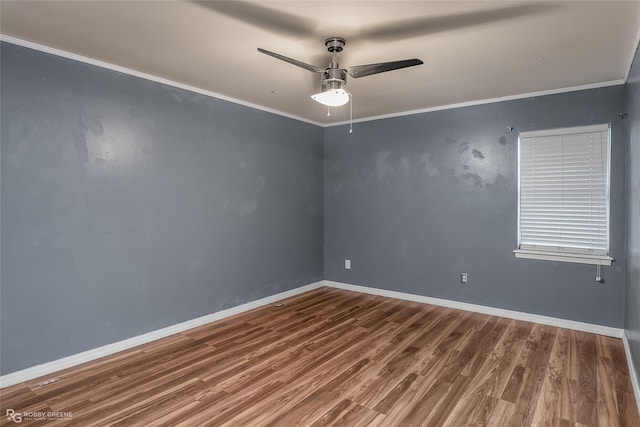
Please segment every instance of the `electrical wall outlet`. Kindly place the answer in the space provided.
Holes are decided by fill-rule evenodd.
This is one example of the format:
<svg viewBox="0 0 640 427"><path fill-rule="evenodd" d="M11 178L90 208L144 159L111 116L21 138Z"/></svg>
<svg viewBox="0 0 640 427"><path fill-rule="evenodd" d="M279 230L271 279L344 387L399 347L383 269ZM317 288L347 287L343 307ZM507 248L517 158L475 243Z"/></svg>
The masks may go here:
<svg viewBox="0 0 640 427"><path fill-rule="evenodd" d="M465 285L468 284L468 274L466 273L461 273L460 278L460 283Z"/></svg>
<svg viewBox="0 0 640 427"><path fill-rule="evenodd" d="M351 260L345 259L345 269L351 269Z"/></svg>

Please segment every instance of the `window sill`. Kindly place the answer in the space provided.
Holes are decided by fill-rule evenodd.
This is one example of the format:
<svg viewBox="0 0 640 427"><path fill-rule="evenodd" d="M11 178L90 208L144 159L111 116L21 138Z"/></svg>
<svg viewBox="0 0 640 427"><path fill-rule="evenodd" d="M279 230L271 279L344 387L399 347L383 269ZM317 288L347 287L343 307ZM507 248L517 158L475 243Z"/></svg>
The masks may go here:
<svg viewBox="0 0 640 427"><path fill-rule="evenodd" d="M572 254L557 252L519 249L513 251L516 258L524 258L531 259L555 261L575 263L610 266L614 260L611 256L604 255Z"/></svg>

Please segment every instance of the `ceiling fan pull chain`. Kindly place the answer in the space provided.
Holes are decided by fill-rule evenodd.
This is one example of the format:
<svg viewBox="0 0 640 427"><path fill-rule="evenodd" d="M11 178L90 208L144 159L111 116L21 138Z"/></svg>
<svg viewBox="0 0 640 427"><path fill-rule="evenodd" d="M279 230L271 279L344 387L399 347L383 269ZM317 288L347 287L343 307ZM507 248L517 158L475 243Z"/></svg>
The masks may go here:
<svg viewBox="0 0 640 427"><path fill-rule="evenodd" d="M349 94L350 100L349 104L350 106L350 128L349 133L350 135L353 134L353 118L352 114L353 108L353 96L350 92Z"/></svg>

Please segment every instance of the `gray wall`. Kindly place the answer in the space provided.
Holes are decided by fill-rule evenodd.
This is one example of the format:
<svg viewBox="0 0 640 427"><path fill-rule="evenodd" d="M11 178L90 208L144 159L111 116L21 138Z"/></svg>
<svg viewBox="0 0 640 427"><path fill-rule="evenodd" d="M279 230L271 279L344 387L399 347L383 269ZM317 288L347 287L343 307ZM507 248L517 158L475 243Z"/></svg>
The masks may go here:
<svg viewBox="0 0 640 427"><path fill-rule="evenodd" d="M327 279L619 327L624 324L625 228L624 153L638 153L638 145L629 143L618 114L625 109L623 86L357 123L351 137L345 126L323 128L8 44L1 43L1 220L2 236L0 373L4 374L110 343L322 279ZM618 261L604 271L605 285L596 284L594 266L515 259L517 187L517 135L519 131L612 122L612 254ZM636 355L640 355L638 300L638 214L640 194L637 163L632 163L628 178L630 254L626 323ZM628 84L631 142L640 124L637 82ZM469 286L459 285L459 272L469 272ZM352 270L344 270L344 259L352 259Z"/></svg>
<svg viewBox="0 0 640 427"><path fill-rule="evenodd" d="M625 327L629 341L629 345L637 374L640 374L640 51L637 50L627 84L627 104L629 136L627 146L627 178L626 182L627 200L627 285L625 317Z"/></svg>
<svg viewBox="0 0 640 427"><path fill-rule="evenodd" d="M4 374L110 343L293 288L322 279L323 128L69 60L4 43L1 47L2 96L1 165L1 370Z"/></svg>
<svg viewBox="0 0 640 427"><path fill-rule="evenodd" d="M344 125L325 130L325 279L514 310L622 328L624 319L625 228L624 176L625 134L624 122L617 115L625 110L623 85L614 87L454 109L355 124L352 136ZM596 266L514 258L512 251L517 247L517 139L519 131L604 123L612 124L611 226L611 254L617 261L604 269L605 284L595 283ZM469 272L469 286L460 285L460 272ZM352 260L352 270L344 270L344 259Z"/></svg>

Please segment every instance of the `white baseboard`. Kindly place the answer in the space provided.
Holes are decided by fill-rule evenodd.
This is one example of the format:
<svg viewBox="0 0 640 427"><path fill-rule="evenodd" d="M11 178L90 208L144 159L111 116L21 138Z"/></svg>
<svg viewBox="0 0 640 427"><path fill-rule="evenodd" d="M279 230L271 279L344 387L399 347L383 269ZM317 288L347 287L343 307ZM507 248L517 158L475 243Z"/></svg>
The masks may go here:
<svg viewBox="0 0 640 427"><path fill-rule="evenodd" d="M637 405L640 413L640 386L638 374L632 359L626 331L623 329L539 315L455 301L381 289L339 282L324 280L323 286L387 297L423 303L497 316L574 330L618 338L622 338L628 365L629 373Z"/></svg>
<svg viewBox="0 0 640 427"><path fill-rule="evenodd" d="M626 356L628 364L629 373L631 380L638 410L640 413L640 385L638 376L638 372L635 367L632 357L630 348L626 331L623 335L623 342Z"/></svg>
<svg viewBox="0 0 640 427"><path fill-rule="evenodd" d="M546 316L479 305L406 293L362 286L324 280L324 286L387 297L412 301L469 311L547 325L602 335L618 338L622 338L624 334L623 329Z"/></svg>
<svg viewBox="0 0 640 427"><path fill-rule="evenodd" d="M323 286L323 281L319 281L244 304L210 314L117 342L66 357L0 376L0 388L3 388L40 377L125 350L178 333L218 320L248 311L252 309L316 289Z"/></svg>
<svg viewBox="0 0 640 427"><path fill-rule="evenodd" d="M640 407L640 392L634 368L628 352L628 345L623 329L509 310L400 292L324 280L244 304L174 325L114 343L8 374L0 376L0 389L43 376L125 350L221 319L245 312L249 310L325 286L358 292L424 303L492 315L548 325L619 338L623 338L630 366L630 371L637 399Z"/></svg>

